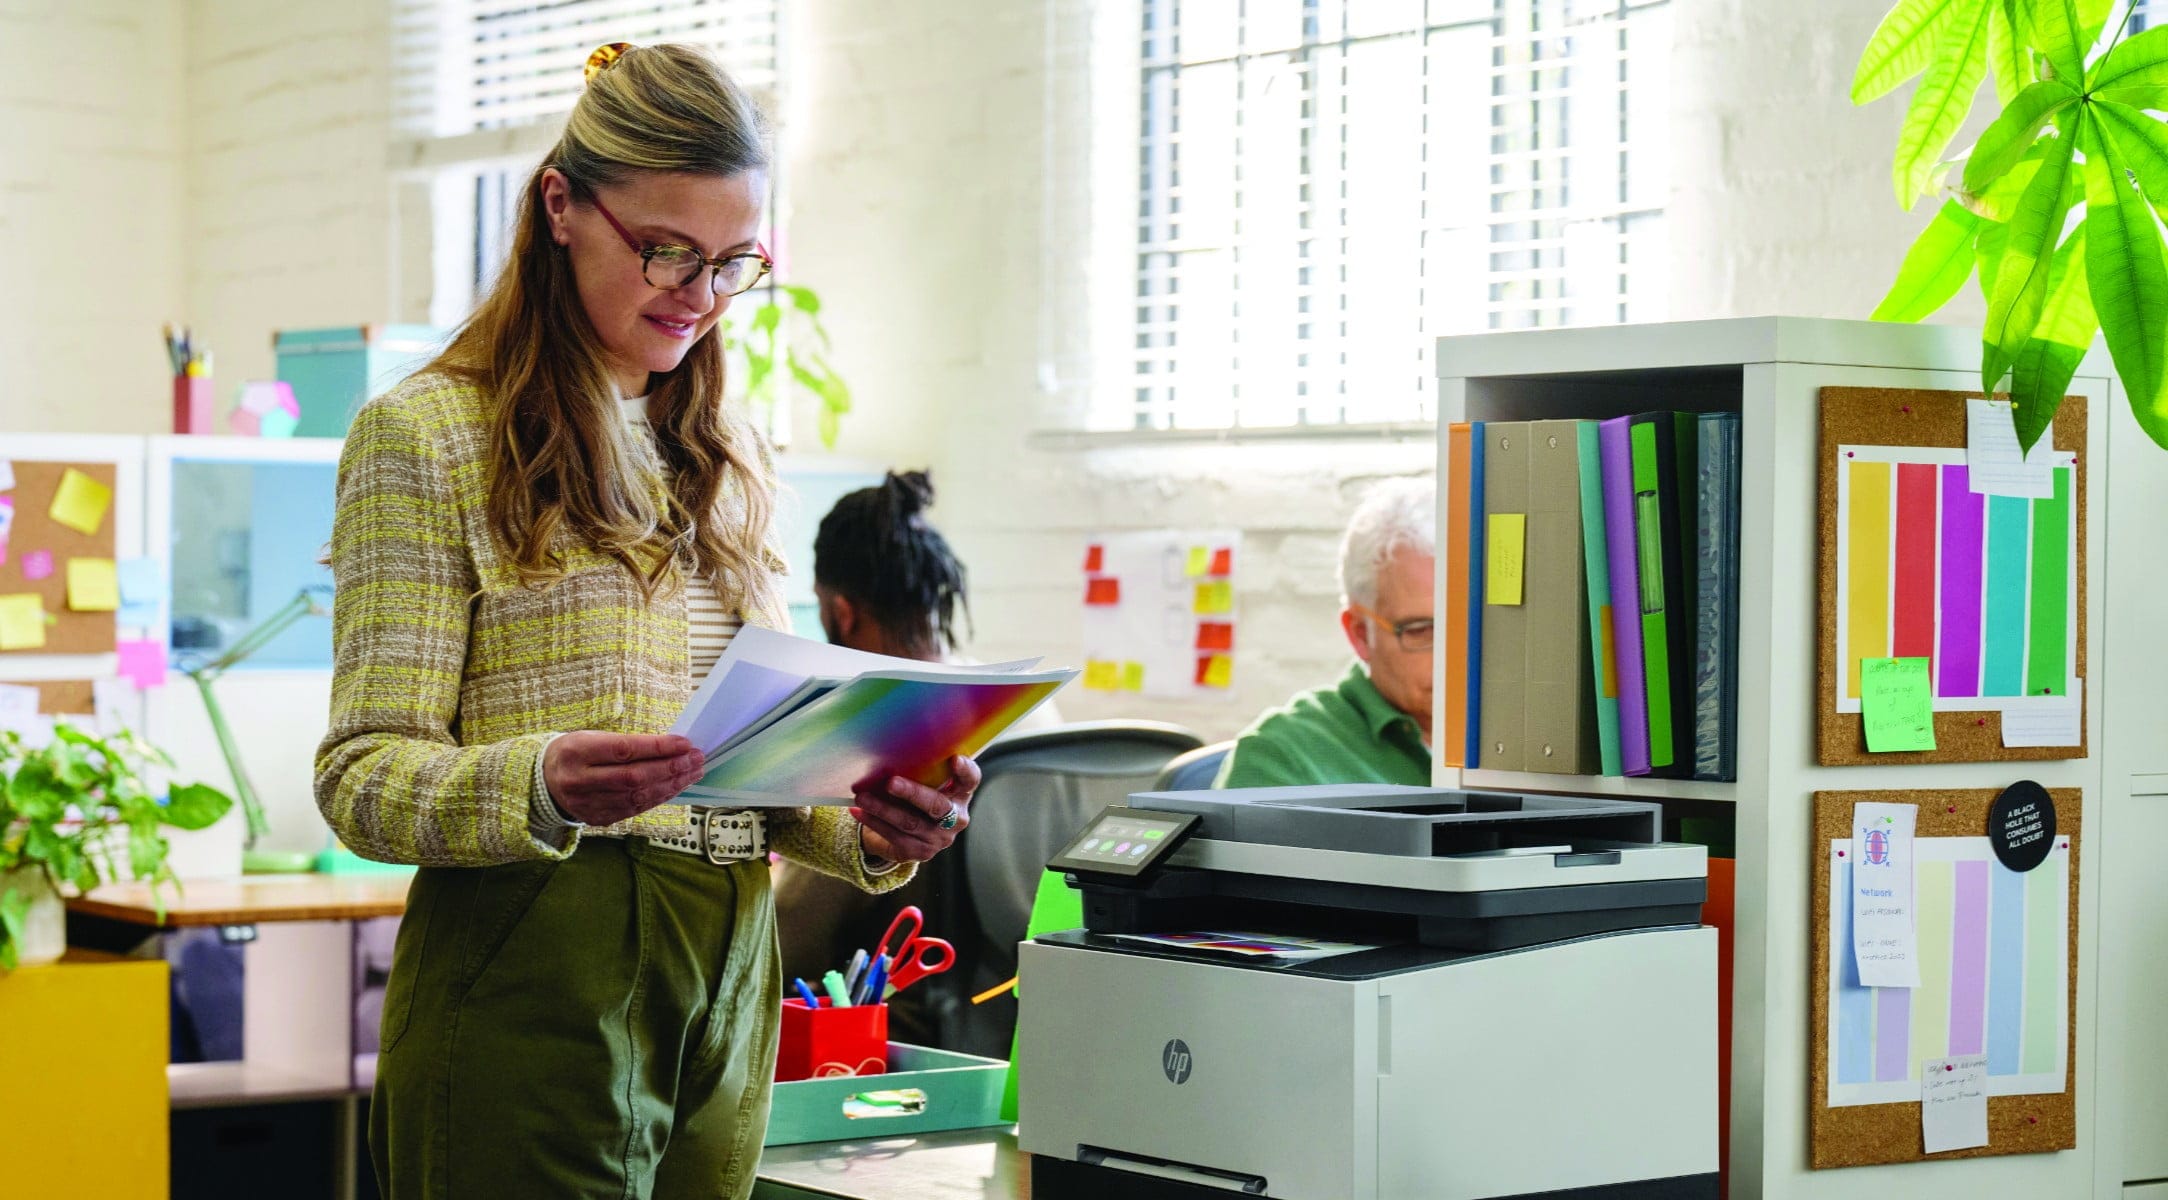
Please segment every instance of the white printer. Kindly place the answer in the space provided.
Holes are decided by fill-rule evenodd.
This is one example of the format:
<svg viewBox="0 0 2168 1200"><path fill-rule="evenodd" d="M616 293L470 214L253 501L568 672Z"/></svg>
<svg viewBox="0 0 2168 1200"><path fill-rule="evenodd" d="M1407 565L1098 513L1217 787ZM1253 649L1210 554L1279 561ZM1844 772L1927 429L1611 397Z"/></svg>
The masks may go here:
<svg viewBox="0 0 2168 1200"><path fill-rule="evenodd" d="M1028 941L1020 948L1019 1145L1031 1154L1034 1200L1204 1198L1243 1194L1299 1200L1470 1200L1515 1197L1638 1200L1718 1196L1716 932L1698 923L1707 883L1703 848L1662 842L1654 803L1369 785L1142 793L1100 815L1051 865L1083 892L1085 927ZM1365 947L1312 957L1242 943L1241 935L1323 939Z"/></svg>

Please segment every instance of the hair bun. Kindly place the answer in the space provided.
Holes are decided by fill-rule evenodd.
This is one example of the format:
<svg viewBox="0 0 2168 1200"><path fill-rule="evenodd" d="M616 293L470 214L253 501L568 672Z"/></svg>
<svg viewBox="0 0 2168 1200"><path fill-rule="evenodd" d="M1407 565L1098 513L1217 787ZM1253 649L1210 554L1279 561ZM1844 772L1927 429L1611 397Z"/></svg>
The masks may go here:
<svg viewBox="0 0 2168 1200"><path fill-rule="evenodd" d="M935 494L929 471L914 471L899 473L891 471L887 475L882 486L899 515L908 518L931 506L934 501Z"/></svg>

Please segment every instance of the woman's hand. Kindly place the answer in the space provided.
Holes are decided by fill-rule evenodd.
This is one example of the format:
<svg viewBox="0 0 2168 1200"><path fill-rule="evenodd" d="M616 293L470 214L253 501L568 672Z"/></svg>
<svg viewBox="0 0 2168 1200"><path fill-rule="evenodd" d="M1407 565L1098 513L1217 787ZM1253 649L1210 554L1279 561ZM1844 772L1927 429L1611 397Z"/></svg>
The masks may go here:
<svg viewBox="0 0 2168 1200"><path fill-rule="evenodd" d="M950 759L952 778L938 790L898 776L890 779L885 790L860 790L850 812L861 824L861 842L866 854L893 861L925 862L950 845L969 823L968 806L982 776L974 760L960 755ZM943 820L952 815L957 819L951 828L942 828Z"/></svg>
<svg viewBox="0 0 2168 1200"><path fill-rule="evenodd" d="M679 735L639 735L585 731L565 734L551 741L544 755L543 773L551 798L564 817L593 826L605 826L638 815L673 799L704 774L703 755L691 741Z"/></svg>

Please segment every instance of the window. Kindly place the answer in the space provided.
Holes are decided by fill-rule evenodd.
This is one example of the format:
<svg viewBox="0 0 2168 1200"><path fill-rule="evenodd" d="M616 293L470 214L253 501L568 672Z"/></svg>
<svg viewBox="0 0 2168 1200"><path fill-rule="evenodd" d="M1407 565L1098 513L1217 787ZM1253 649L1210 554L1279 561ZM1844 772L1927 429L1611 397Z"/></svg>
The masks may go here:
<svg viewBox="0 0 2168 1200"><path fill-rule="evenodd" d="M1668 0L1244 0L1240 5L1189 0L1141 0L1141 88L1136 167L1134 346L1128 382L1094 405L1093 424L1103 428L1274 426L1432 420L1434 413L1433 339L1445 333L1654 319L1663 315Z"/></svg>
<svg viewBox="0 0 2168 1200"><path fill-rule="evenodd" d="M494 279L506 252L512 216L533 165L556 139L560 119L581 93L586 52L605 42L683 42L705 47L772 114L778 101L784 0L402 0L395 10L395 100L399 126L410 139L404 152L426 178L429 243L411 254L429 261L428 320L443 327L454 324L469 311L478 292Z"/></svg>

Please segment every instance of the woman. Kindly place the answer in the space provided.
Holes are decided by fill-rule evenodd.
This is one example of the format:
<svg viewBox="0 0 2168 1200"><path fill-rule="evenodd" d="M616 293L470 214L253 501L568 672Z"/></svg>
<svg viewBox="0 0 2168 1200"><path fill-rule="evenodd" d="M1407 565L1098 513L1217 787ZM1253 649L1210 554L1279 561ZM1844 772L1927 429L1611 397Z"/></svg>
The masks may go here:
<svg viewBox="0 0 2168 1200"><path fill-rule="evenodd" d="M697 50L615 46L599 51L560 141L526 186L509 259L495 287L436 362L356 416L343 453L332 558L338 589L332 722L316 762L318 803L344 843L370 858L419 864L387 989L370 1146L386 1196L745 1196L764 1134L780 999L766 850L874 891L898 886L963 828L978 769L962 758L939 791L896 778L848 807L700 816L668 801L700 775L701 751L664 731L740 623L783 626L769 536L773 473L760 437L724 405L718 317L769 265L756 243L767 162L758 115L741 90Z"/></svg>
<svg viewBox="0 0 2168 1200"><path fill-rule="evenodd" d="M888 473L880 485L845 494L821 520L814 544L814 579L823 630L830 642L860 650L925 661L957 662L956 617L968 614L965 568L942 534L925 516L936 496L928 473ZM926 930L971 948L975 910L953 859L947 871L922 874L900 893L876 897L796 864L782 863L775 876L775 899L785 975L817 980L826 969L844 966L855 949L872 947L903 903L918 904L939 927ZM965 971L934 976L891 1000L890 1036L914 1044L1004 1056L1010 1051L1007 1032L970 1029ZM1007 736L1050 728L1062 723L1053 703L1047 701L1012 727Z"/></svg>

